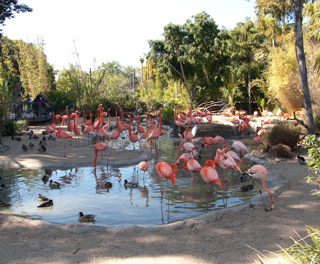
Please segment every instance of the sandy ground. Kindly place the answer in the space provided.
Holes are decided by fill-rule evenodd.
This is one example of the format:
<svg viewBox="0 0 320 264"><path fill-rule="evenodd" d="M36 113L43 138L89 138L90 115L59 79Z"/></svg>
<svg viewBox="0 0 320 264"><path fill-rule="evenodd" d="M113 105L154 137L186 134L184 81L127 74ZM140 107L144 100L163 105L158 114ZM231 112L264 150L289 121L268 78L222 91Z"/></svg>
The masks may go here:
<svg viewBox="0 0 320 264"><path fill-rule="evenodd" d="M0 264L25 263L257 263L258 259L256 250L271 257L266 251L275 251L279 249L277 244L283 247L288 247L293 243L290 237L298 238L297 233L302 236L306 235L307 226L317 227L319 223L319 207L320 197L310 195L310 191L319 187L313 183L306 183L305 178L308 174L307 167L299 164L295 158L289 160L265 164L269 177L277 183L275 187L271 188L276 202L274 210L270 212L265 212L259 195L252 200L256 208L249 208L249 203L235 208L204 214L198 217L169 224L150 227L139 226L119 227L103 227L83 225L57 225L38 220L29 220L19 217L0 214ZM27 144L31 141L25 133L21 137L21 141L12 140L8 137L3 138L3 145L10 145L10 150L0 154L1 168L11 167L32 168L68 168L79 165L92 166L94 156L93 145L88 145L85 137L81 139L79 148L67 146L67 158L63 157L64 144L63 140L56 140L56 147L50 147L49 141L47 151L43 154L38 152L38 142L42 137L41 132L46 125L41 126L31 127L40 138L34 141L35 147L25 152L21 149L22 144ZM110 152L109 160L110 164L134 164L144 159L144 151L134 153L116 150ZM294 151L294 156L298 153L307 158L306 150L301 148ZM264 191L265 202L269 200ZM99 155L97 165L101 161Z"/></svg>

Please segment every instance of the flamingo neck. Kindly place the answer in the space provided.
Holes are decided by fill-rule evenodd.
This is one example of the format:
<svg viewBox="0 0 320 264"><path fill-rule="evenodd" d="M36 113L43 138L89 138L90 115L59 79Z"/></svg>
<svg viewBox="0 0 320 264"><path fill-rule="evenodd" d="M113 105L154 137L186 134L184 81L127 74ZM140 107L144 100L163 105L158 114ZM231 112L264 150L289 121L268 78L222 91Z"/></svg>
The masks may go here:
<svg viewBox="0 0 320 264"><path fill-rule="evenodd" d="M272 205L276 203L275 202L273 198L272 194L270 190L266 188L265 182L266 180L266 175L265 175L262 181L262 185L265 191L268 192L270 198L270 202Z"/></svg>

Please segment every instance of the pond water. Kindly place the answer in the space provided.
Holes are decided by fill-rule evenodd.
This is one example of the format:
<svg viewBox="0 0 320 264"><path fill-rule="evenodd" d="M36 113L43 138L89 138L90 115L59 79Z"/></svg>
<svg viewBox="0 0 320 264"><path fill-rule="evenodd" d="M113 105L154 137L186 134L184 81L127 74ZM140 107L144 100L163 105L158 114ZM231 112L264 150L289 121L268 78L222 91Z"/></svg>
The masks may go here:
<svg viewBox="0 0 320 264"><path fill-rule="evenodd" d="M191 183L191 173L182 168L182 164L178 165L178 169L175 186L160 179L155 169L156 163L160 161L175 162L182 153L177 142L172 141L164 135L158 148L151 150L154 154L154 158L149 161L149 169L144 175L142 171L137 172L137 166L116 167L106 166L107 156L103 157L103 165L99 154L96 169L92 166L53 171L49 179L61 182L61 187L57 189L51 189L48 182L41 181L46 170L14 169L0 172L3 178L0 183L5 185L7 189L0 192L0 200L11 203L11 207L0 207L0 212L10 214L22 216L31 219L41 219L51 223L66 224L78 223L78 215L80 211L86 214L96 214L95 221L86 224L103 226L146 225L164 224L198 215L213 210L235 206L243 203L256 193L259 188L255 186L254 190L249 192L241 192L240 187L248 182L244 183L239 181L240 171L228 171L228 182L223 184L223 170L217 168L222 183L226 191L221 190L216 184L211 185L208 193L206 183L201 179L200 172L195 172L195 181ZM40 203L37 199L39 193L53 200L54 205L46 208L37 208ZM203 167L206 159L214 159L215 149L211 153L205 146L201 152L201 159L197 159ZM132 188L127 188L123 185L125 180L137 179L140 187ZM117 142L118 148L133 149L132 144L125 139ZM248 169L249 165L244 159L240 167L243 171ZM151 146L136 143L135 149L145 149ZM104 187L107 180L113 184L111 188Z"/></svg>

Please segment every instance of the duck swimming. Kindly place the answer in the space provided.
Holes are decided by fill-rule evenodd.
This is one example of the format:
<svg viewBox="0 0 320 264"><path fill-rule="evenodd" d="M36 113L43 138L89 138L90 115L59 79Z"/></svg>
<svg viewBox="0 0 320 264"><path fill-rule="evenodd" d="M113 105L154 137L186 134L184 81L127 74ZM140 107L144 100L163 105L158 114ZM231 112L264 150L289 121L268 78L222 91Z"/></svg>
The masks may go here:
<svg viewBox="0 0 320 264"><path fill-rule="evenodd" d="M4 184L2 184L0 188L0 191L2 191L6 190L6 188Z"/></svg>
<svg viewBox="0 0 320 264"><path fill-rule="evenodd" d="M94 221L94 219L96 215L92 214L88 214L84 215L82 212L79 212L79 221Z"/></svg>
<svg viewBox="0 0 320 264"><path fill-rule="evenodd" d="M60 187L60 183L56 181L50 180L49 186L52 187Z"/></svg>
<svg viewBox="0 0 320 264"><path fill-rule="evenodd" d="M243 185L241 188L242 193L243 192L247 192L253 189L255 187L251 184L247 185Z"/></svg>
<svg viewBox="0 0 320 264"><path fill-rule="evenodd" d="M38 196L38 201L44 201L42 202L46 201L50 200L46 197L40 194Z"/></svg>
<svg viewBox="0 0 320 264"><path fill-rule="evenodd" d="M124 186L127 187L138 187L138 182L134 181L127 182L129 181L125 180L124 181Z"/></svg>
<svg viewBox="0 0 320 264"><path fill-rule="evenodd" d="M45 174L44 176L43 174L42 180L44 181L48 181L49 180L49 176Z"/></svg>
<svg viewBox="0 0 320 264"><path fill-rule="evenodd" d="M43 203L36 207L48 207L53 206L53 199L52 201L51 199Z"/></svg>

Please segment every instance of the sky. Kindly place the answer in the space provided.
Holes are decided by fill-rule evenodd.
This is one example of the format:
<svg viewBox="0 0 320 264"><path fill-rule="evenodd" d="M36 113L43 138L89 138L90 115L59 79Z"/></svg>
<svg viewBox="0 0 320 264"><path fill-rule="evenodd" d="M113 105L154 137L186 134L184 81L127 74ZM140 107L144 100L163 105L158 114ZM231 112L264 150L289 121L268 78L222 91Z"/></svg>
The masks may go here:
<svg viewBox="0 0 320 264"><path fill-rule="evenodd" d="M159 1L145 0L89 0L19 0L19 4L23 3L33 8L33 12L15 14L15 18L6 20L2 33L10 39L21 39L27 42L37 43L37 39L41 37L45 44L44 48L48 63L53 64L56 71L65 68L69 68L69 64L75 64L77 60L74 51L78 51L81 68L87 71L104 63L118 61L120 65L125 67L129 66L140 67L140 58L149 51L148 40L162 39L163 28L170 23L182 25L193 16L204 11L213 18L217 25L221 28L233 29L238 22L245 22L246 16L255 19L254 10L254 0L247 1L243 0L163 0Z"/></svg>

